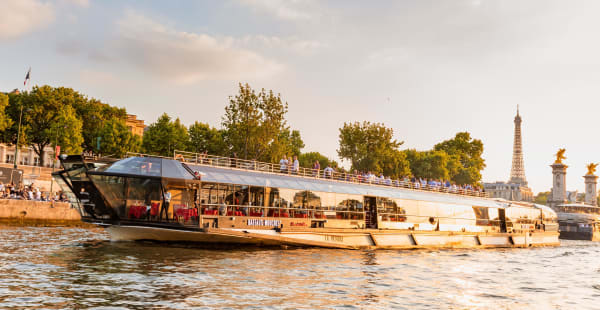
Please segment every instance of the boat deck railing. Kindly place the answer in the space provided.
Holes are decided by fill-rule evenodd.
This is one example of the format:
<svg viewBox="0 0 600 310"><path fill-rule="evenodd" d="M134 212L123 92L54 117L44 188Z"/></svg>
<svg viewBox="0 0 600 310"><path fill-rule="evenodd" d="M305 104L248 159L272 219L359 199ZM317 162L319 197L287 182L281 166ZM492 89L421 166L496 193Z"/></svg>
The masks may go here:
<svg viewBox="0 0 600 310"><path fill-rule="evenodd" d="M396 187L408 189L470 196L479 197L490 197L487 193L480 191L460 188L455 186L447 187L443 185L439 186L401 180L397 180L374 178L369 179L361 175L347 173L343 173L327 169L316 169L300 167L298 169L294 169L293 165L283 165L236 158L225 157L175 150L173 158L189 164L194 164L262 172L267 173L282 174L307 178L319 179L323 179L340 182L363 184L390 187ZM128 153L132 156L151 156L151 155Z"/></svg>

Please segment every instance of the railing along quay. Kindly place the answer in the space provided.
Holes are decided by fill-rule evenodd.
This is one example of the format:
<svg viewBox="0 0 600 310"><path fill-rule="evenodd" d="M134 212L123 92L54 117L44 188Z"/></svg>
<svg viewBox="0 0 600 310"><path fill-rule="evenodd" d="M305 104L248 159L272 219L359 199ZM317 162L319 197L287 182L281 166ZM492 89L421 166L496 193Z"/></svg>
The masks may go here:
<svg viewBox="0 0 600 310"><path fill-rule="evenodd" d="M390 187L396 187L415 190L420 190L432 192L437 192L478 197L490 197L487 193L480 191L451 187L442 186L434 186L418 182L414 182L388 179L382 180L376 177L373 179L368 179L361 175L328 171L325 169L316 169L300 167L296 170L290 165L286 165L283 170L280 164L261 162L254 160L246 160L237 158L223 157L197 153L175 150L173 158L189 164L195 164L263 172L277 174L283 174L308 178L332 180L332 181L381 186ZM133 153L128 153L128 155L137 156L148 156L166 158L166 157L157 156Z"/></svg>

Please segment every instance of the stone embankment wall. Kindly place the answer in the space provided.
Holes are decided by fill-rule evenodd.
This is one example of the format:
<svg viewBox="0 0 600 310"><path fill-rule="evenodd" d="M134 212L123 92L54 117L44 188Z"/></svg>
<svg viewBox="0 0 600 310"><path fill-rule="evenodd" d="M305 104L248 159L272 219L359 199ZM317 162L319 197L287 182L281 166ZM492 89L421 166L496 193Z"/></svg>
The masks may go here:
<svg viewBox="0 0 600 310"><path fill-rule="evenodd" d="M76 209L71 208L70 203L58 202L53 203L47 202L22 200L0 199L0 223L8 224L41 226L56 225L87 226L87 224L83 223L79 214Z"/></svg>

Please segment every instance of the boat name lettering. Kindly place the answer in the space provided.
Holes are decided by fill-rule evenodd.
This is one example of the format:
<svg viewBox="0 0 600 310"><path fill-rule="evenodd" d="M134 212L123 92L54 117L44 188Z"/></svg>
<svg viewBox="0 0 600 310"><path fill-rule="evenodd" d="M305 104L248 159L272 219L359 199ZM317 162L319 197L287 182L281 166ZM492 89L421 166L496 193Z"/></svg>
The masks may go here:
<svg viewBox="0 0 600 310"><path fill-rule="evenodd" d="M343 236L335 235L325 235L325 241L343 242Z"/></svg>
<svg viewBox="0 0 600 310"><path fill-rule="evenodd" d="M307 226L307 223L305 222L292 222L291 221L290 226Z"/></svg>
<svg viewBox="0 0 600 310"><path fill-rule="evenodd" d="M247 221L247 225L250 226L274 226L278 227L281 225L281 221L279 220L274 220L256 219L248 219Z"/></svg>

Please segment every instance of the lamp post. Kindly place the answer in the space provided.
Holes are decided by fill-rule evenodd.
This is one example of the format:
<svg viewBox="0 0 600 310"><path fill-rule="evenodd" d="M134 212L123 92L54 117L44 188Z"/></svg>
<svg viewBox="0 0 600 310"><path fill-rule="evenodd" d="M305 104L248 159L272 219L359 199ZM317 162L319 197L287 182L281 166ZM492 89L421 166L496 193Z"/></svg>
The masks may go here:
<svg viewBox="0 0 600 310"><path fill-rule="evenodd" d="M52 207L53 207L54 201L54 199L52 199L53 193L53 187L54 179L53 175L56 164L57 154L57 148L58 132L58 128L57 126L56 131L55 137L54 152L52 162L52 173L50 190L49 197L47 198L51 199L52 203Z"/></svg>
<svg viewBox="0 0 600 310"><path fill-rule="evenodd" d="M21 128L22 117L23 111L23 106L21 102L20 112L19 123L18 127L17 140L16 144L14 160L14 164L13 168L16 169L17 169L17 161L19 148L19 144Z"/></svg>

